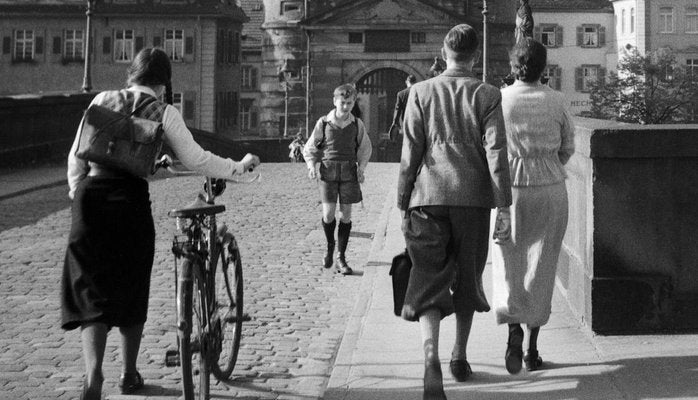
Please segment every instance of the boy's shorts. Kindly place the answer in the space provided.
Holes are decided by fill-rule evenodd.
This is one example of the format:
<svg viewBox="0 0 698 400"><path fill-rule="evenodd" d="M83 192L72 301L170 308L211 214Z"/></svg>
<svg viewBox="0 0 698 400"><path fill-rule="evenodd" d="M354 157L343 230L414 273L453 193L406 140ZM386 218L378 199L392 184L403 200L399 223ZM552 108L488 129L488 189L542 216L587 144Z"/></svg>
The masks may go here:
<svg viewBox="0 0 698 400"><path fill-rule="evenodd" d="M339 198L339 204L352 204L362 202L362 195L358 181L327 181L319 180L319 189L322 203L331 203L335 204Z"/></svg>

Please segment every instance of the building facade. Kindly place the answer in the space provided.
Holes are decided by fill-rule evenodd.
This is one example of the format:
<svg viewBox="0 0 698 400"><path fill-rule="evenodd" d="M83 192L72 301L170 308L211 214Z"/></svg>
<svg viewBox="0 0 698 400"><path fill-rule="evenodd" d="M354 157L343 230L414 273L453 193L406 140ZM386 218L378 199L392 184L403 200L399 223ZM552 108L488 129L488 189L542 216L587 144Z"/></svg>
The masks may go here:
<svg viewBox="0 0 698 400"><path fill-rule="evenodd" d="M359 104L374 146L378 147L390 124L397 91L403 89L406 76L411 74L422 80L432 76L431 68L440 55L443 38L450 28L459 23L469 23L481 33L483 28L482 1L412 0L301 1L297 0L264 0L265 19L263 24L260 115L260 136L273 136L286 133L291 135L301 132L305 134L313 127L317 119L332 109L332 90L341 83L355 83L360 93ZM497 85L509 71L507 52L513 43L514 20L518 0L488 1L487 69L488 81ZM482 61L475 66L476 74L482 75Z"/></svg>
<svg viewBox="0 0 698 400"><path fill-rule="evenodd" d="M613 7L608 0L530 0L535 24L534 31L534 38L544 44L548 50L548 65L544 75L548 80L547 85L565 94L568 108L573 115L585 115L591 108L589 100L589 83L603 79L609 70L614 70L617 63Z"/></svg>
<svg viewBox="0 0 698 400"><path fill-rule="evenodd" d="M239 110L240 98L241 33L243 24L247 19L242 9L233 2L214 0L100 0L94 2L91 20L91 82L93 91L123 88L126 83L126 70L136 53L144 47L161 47L171 56L173 73L172 82L175 106L180 110L188 126L232 138L239 136L240 129ZM0 4L0 36L2 40L2 51L0 55L0 95L66 91L77 91L82 88L86 43L86 0L18 0Z"/></svg>

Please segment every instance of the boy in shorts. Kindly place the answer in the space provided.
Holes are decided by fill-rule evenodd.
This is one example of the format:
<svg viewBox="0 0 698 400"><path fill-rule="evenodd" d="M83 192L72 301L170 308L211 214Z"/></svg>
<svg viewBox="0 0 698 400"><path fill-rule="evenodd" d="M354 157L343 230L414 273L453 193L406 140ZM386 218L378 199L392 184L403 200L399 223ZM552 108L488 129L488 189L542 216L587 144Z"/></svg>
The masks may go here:
<svg viewBox="0 0 698 400"><path fill-rule="evenodd" d="M322 224L327 242L327 247L323 261L323 268L332 268L335 245L334 231L337 224L335 218L336 206L338 201L340 210L337 238L338 256L335 264L336 272L349 276L353 272L346 260L346 250L352 225L351 220L352 204L363 201L360 186L364 179L364 173L372 151L371 141L366 132L362 120L353 116L351 111L356 101L357 91L352 84L344 84L334 89L333 100L335 108L317 121L312 134L305 145L303 153L307 166L309 179L317 179L319 166L319 187L322 205Z"/></svg>

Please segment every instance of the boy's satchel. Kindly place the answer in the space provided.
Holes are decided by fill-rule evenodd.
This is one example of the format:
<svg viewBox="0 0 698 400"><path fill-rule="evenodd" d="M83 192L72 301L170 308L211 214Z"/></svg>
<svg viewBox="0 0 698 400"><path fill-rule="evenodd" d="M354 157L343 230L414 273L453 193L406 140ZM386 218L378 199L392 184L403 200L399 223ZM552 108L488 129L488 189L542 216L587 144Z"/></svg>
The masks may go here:
<svg viewBox="0 0 698 400"><path fill-rule="evenodd" d="M155 172L155 162L161 150L163 143L163 127L161 122L134 116L138 112L157 99L153 98L150 101L146 100L130 114L124 114L103 106L94 104L89 106L85 112L79 135L79 145L76 153L76 157L108 167L119 169L140 177L147 177Z"/></svg>
<svg viewBox="0 0 698 400"><path fill-rule="evenodd" d="M405 248L405 251L397 255L393 258L392 265L389 273L392 277L392 281L394 305L394 314L397 316L401 316L403 306L406 292L408 286L412 264L411 260L407 251Z"/></svg>

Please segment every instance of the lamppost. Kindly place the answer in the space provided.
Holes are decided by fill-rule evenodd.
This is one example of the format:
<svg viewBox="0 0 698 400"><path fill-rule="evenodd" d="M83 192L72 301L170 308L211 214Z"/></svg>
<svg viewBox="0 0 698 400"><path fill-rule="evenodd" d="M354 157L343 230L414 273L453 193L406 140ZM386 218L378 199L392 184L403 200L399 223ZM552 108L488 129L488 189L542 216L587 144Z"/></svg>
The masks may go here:
<svg viewBox="0 0 698 400"><path fill-rule="evenodd" d="M93 5L96 0L87 0L86 21L85 41L84 56L84 72L82 90L84 92L90 92L92 88L91 79L91 56L90 52L91 46L91 19L93 11Z"/></svg>
<svg viewBox="0 0 698 400"><path fill-rule="evenodd" d="M439 59L437 55L435 58L434 56L434 62L431 66L429 70L430 73L432 77L435 77L439 75L444 71L443 67L439 61Z"/></svg>
<svg viewBox="0 0 698 400"><path fill-rule="evenodd" d="M280 83L282 84L284 91L284 126L283 137L287 137L288 133L288 113L289 91L291 89L294 82L292 81L295 70L294 72L288 65L288 59L285 59L283 64L278 74Z"/></svg>
<svg viewBox="0 0 698 400"><path fill-rule="evenodd" d="M487 0L483 0L483 6L482 10L483 20L483 34L482 67L483 68L482 73L482 81L487 83L487 35L487 17L488 15Z"/></svg>

